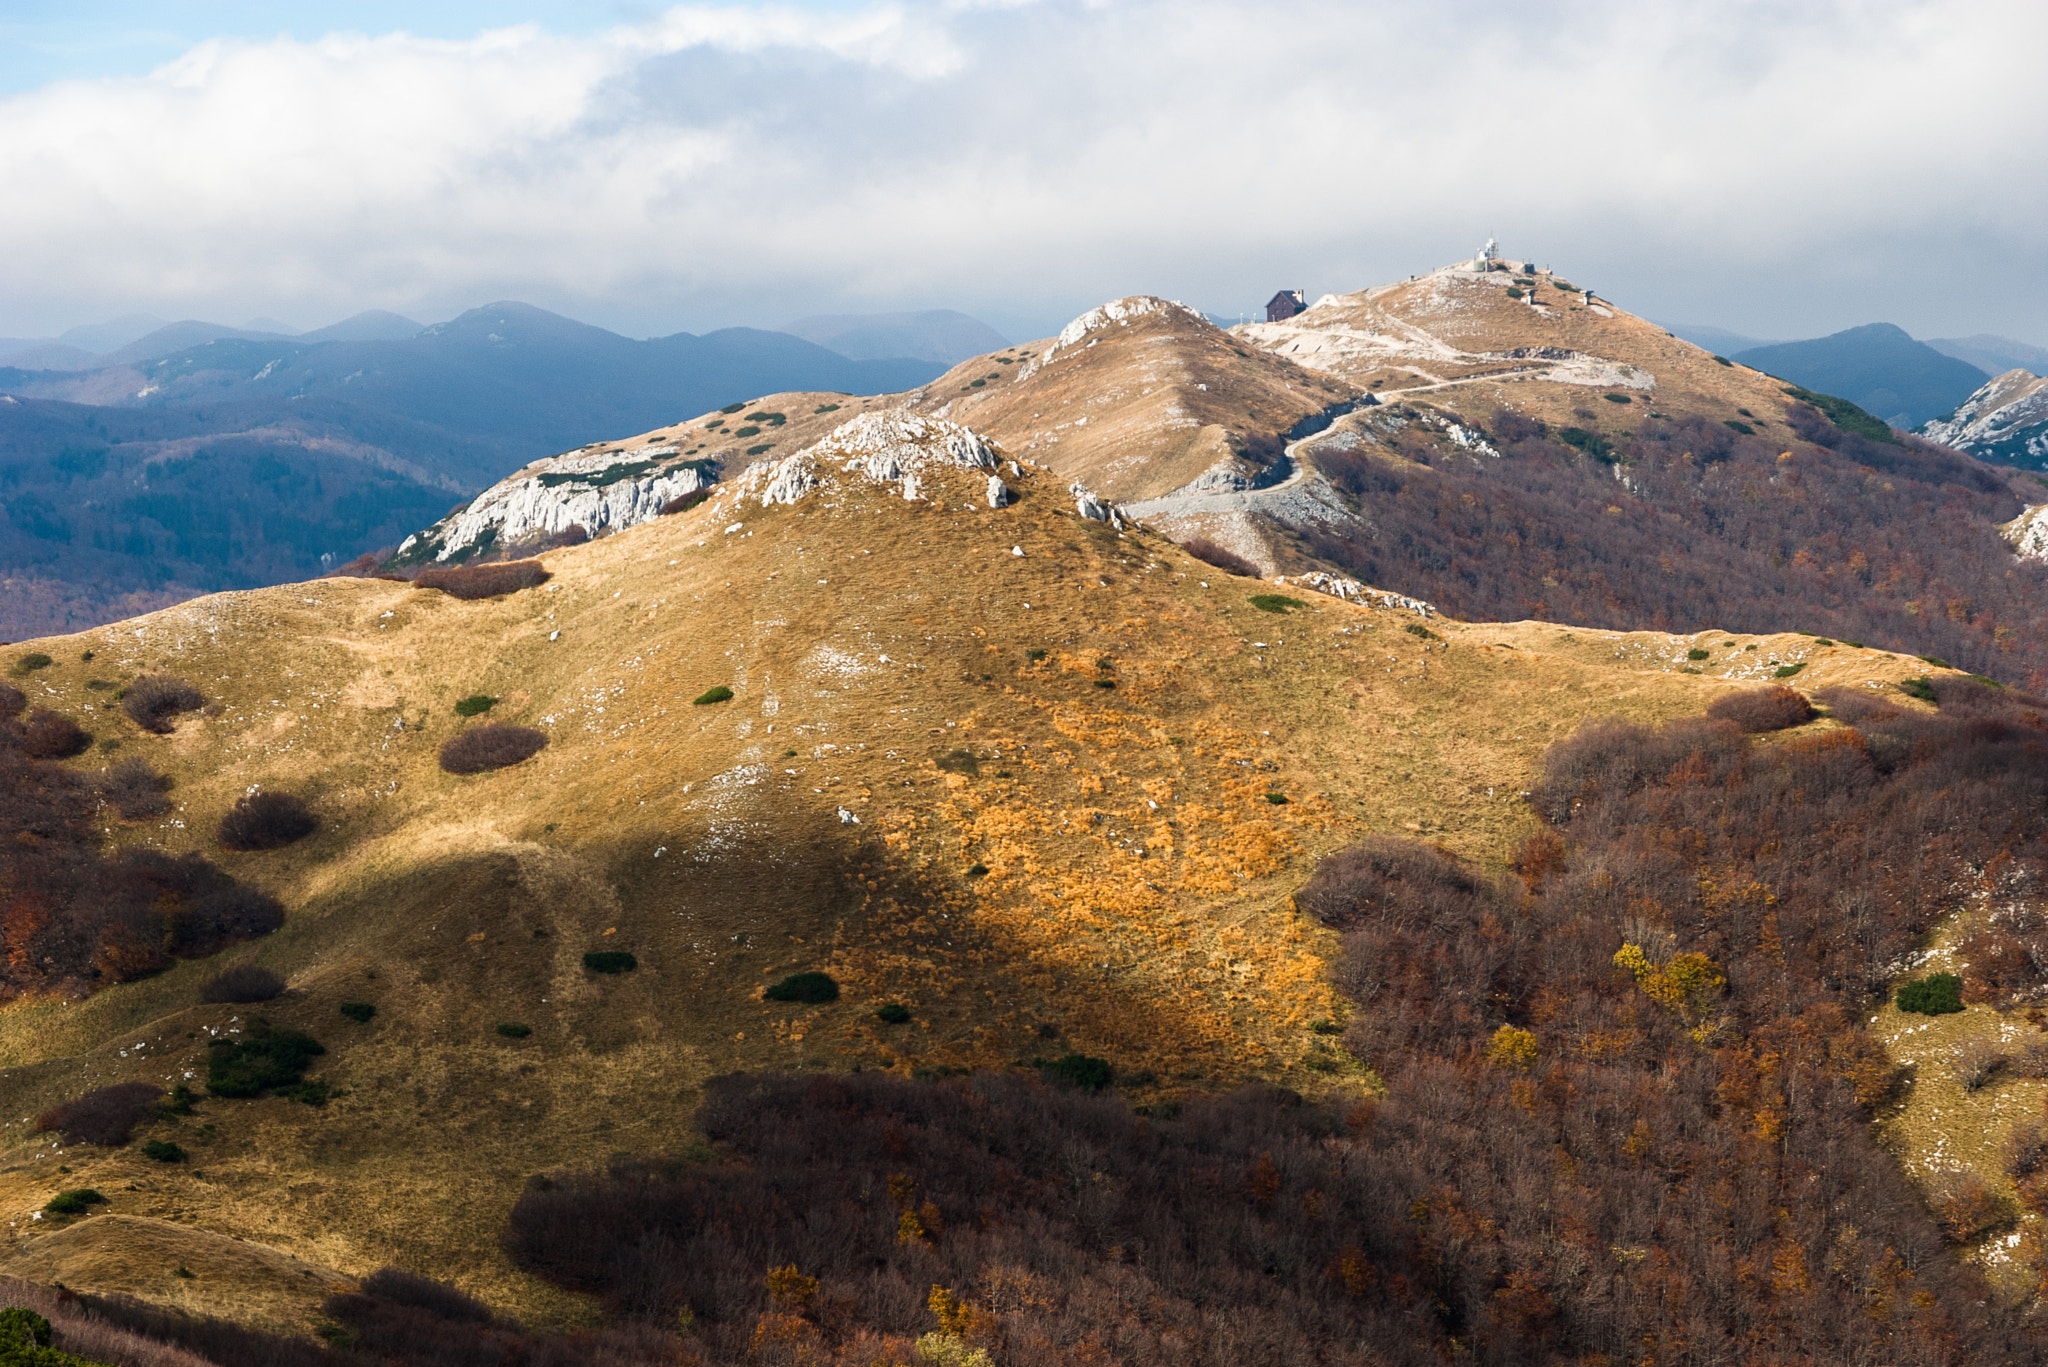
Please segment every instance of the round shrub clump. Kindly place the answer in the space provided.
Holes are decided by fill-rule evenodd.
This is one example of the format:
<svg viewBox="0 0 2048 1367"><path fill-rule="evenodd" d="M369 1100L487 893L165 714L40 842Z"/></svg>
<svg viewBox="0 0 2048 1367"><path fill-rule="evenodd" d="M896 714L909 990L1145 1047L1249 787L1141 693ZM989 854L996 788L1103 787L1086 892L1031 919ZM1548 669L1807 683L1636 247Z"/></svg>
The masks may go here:
<svg viewBox="0 0 2048 1367"><path fill-rule="evenodd" d="M1904 984L1897 991L1895 1003L1902 1012L1936 1015L1958 1013L1965 1009L1961 1000L1962 979L1954 973L1937 973L1920 980Z"/></svg>
<svg viewBox="0 0 2048 1367"><path fill-rule="evenodd" d="M43 1209L50 1214L66 1216L85 1213L91 1205L107 1204L107 1199L95 1189L81 1188L63 1192L52 1198Z"/></svg>
<svg viewBox="0 0 2048 1367"><path fill-rule="evenodd" d="M729 700L734 696L733 691L725 685L718 685L712 687L693 700L693 705L704 705L713 704Z"/></svg>
<svg viewBox="0 0 2048 1367"><path fill-rule="evenodd" d="M154 734L170 734L174 729L170 719L181 713L198 710L205 705L205 699L199 691L184 680L170 676L150 674L139 677L126 688L121 701L122 710L137 725Z"/></svg>
<svg viewBox="0 0 2048 1367"><path fill-rule="evenodd" d="M282 994L286 986L285 980L275 972L259 966L244 964L228 968L215 975L201 989L201 1001L215 1004L248 1004L271 1000Z"/></svg>
<svg viewBox="0 0 2048 1367"><path fill-rule="evenodd" d="M319 826L319 819L300 798L292 794L266 791L243 797L221 820L218 833L220 841L227 848L240 851L260 851L280 848L307 836Z"/></svg>
<svg viewBox="0 0 2048 1367"><path fill-rule="evenodd" d="M357 1001L344 1001L339 1004L339 1012L346 1018L359 1023L367 1023L376 1015L376 1008L372 1003Z"/></svg>
<svg viewBox="0 0 2048 1367"><path fill-rule="evenodd" d="M100 779L97 786L102 797L117 809L123 820L138 821L162 816L170 810L171 804L164 795L171 786L171 781L153 770L145 760L131 757L111 766Z"/></svg>
<svg viewBox="0 0 2048 1367"><path fill-rule="evenodd" d="M32 652L20 657L12 671L18 676L24 676L37 670L48 667L54 663L52 657L43 652Z"/></svg>
<svg viewBox="0 0 2048 1367"><path fill-rule="evenodd" d="M1068 1054L1043 1066L1040 1071L1047 1082L1057 1086L1084 1091L1101 1091L1109 1085L1115 1071L1107 1060L1081 1054Z"/></svg>
<svg viewBox="0 0 2048 1367"><path fill-rule="evenodd" d="M820 1004L838 1000L841 988L831 976L819 971L806 971L787 976L764 990L764 999L769 1001Z"/></svg>
<svg viewBox="0 0 2048 1367"><path fill-rule="evenodd" d="M182 1147L173 1142L158 1140L150 1140L143 1145L143 1154L152 1160L165 1163L175 1163L185 1161L188 1155Z"/></svg>
<svg viewBox="0 0 2048 1367"><path fill-rule="evenodd" d="M522 1039L532 1035L532 1028L526 1024L506 1022L497 1024L495 1030L498 1035L512 1039Z"/></svg>
<svg viewBox="0 0 2048 1367"><path fill-rule="evenodd" d="M498 698L489 695L477 694L465 698L454 704L454 710L457 715L467 718L482 714L494 706Z"/></svg>
<svg viewBox="0 0 2048 1367"><path fill-rule="evenodd" d="M552 576L538 560L521 560L422 571L413 581L416 588L438 590L458 599L471 600L489 598L540 585Z"/></svg>
<svg viewBox="0 0 2048 1367"><path fill-rule="evenodd" d="M22 753L33 759L58 759L69 758L82 752L90 746L92 738L66 715L40 709L30 714L23 727L21 745Z"/></svg>
<svg viewBox="0 0 2048 1367"><path fill-rule="evenodd" d="M475 774L520 763L540 751L548 742L547 734L537 729L506 723L491 723L464 731L444 743L439 754L439 765L449 773L461 775Z"/></svg>
<svg viewBox="0 0 2048 1367"><path fill-rule="evenodd" d="M607 974L619 974L637 969L637 957L629 951L592 951L584 954L583 961L585 967L595 972Z"/></svg>
<svg viewBox="0 0 2048 1367"><path fill-rule="evenodd" d="M1763 733L1795 727L1812 719L1815 714L1808 700L1798 691L1781 684L1725 694L1714 701L1707 710L1708 717L1735 722L1745 733Z"/></svg>
<svg viewBox="0 0 2048 1367"><path fill-rule="evenodd" d="M74 1100L46 1110L37 1117L36 1126L39 1131L59 1133L67 1143L88 1143L110 1147L127 1144L134 1126L154 1107L164 1090L152 1083L133 1081L98 1088Z"/></svg>
<svg viewBox="0 0 2048 1367"><path fill-rule="evenodd" d="M912 1018L912 1013L907 1007L899 1003L891 1002L881 1006L874 1013L877 1018L887 1024L901 1024L909 1022Z"/></svg>

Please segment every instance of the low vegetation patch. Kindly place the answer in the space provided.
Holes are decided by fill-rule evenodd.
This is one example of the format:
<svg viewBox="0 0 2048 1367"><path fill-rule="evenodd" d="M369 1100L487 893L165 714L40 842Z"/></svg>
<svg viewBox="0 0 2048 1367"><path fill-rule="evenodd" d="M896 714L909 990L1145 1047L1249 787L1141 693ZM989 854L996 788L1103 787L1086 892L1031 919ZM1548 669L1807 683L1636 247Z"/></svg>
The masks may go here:
<svg viewBox="0 0 2048 1367"><path fill-rule="evenodd" d="M1934 973L1925 978L1902 984L1895 995L1895 1003L1899 1011L1933 1016L1964 1011L1961 976L1951 973Z"/></svg>
<svg viewBox="0 0 2048 1367"><path fill-rule="evenodd" d="M1253 595L1250 601L1252 606L1259 610L1272 613L1284 613L1296 608L1303 608L1309 606L1305 601L1284 595L1272 593Z"/></svg>
<svg viewBox="0 0 2048 1367"><path fill-rule="evenodd" d="M40 652L31 652L18 658L10 672L16 677L25 677L38 670L51 666L54 662L50 655Z"/></svg>
<svg viewBox="0 0 2048 1367"><path fill-rule="evenodd" d="M707 487L691 491L667 500L661 507L658 516L669 516L688 511L708 500L713 490Z"/></svg>
<svg viewBox="0 0 2048 1367"><path fill-rule="evenodd" d="M460 700L454 704L454 712L459 716L466 718L480 715L490 710L499 699L491 695L475 694Z"/></svg>
<svg viewBox="0 0 2048 1367"><path fill-rule="evenodd" d="M461 732L444 743L439 750L439 766L450 774L471 775L518 764L538 753L549 742L546 733L537 729L506 723L490 723Z"/></svg>
<svg viewBox="0 0 2048 1367"><path fill-rule="evenodd" d="M632 971L637 968L637 957L629 951L594 951L583 954L583 965L595 973L616 975Z"/></svg>
<svg viewBox="0 0 2048 1367"><path fill-rule="evenodd" d="M730 700L735 695L730 687L723 685L717 685L708 689L693 700L693 705L709 705Z"/></svg>
<svg viewBox="0 0 2048 1367"><path fill-rule="evenodd" d="M101 798L117 810L124 821L138 821L155 819L169 813L172 805L166 795L172 786L171 780L159 774L142 758L130 758L118 762L105 771L96 785Z"/></svg>
<svg viewBox="0 0 2048 1367"><path fill-rule="evenodd" d="M1780 684L1726 694L1716 699L1707 709L1709 717L1735 722L1745 733L1762 733L1785 729L1803 724L1815 716L1814 710L1806 697L1795 690Z"/></svg>
<svg viewBox="0 0 2048 1367"><path fill-rule="evenodd" d="M519 560L423 570L413 581L415 588L436 590L465 601L486 599L541 585L553 576L538 560Z"/></svg>
<svg viewBox="0 0 2048 1367"><path fill-rule="evenodd" d="M230 849L245 852L265 851L280 848L300 840L318 828L320 820L300 797L285 792L263 791L242 797L220 822L218 836L221 844Z"/></svg>
<svg viewBox="0 0 2048 1367"><path fill-rule="evenodd" d="M361 1001L342 1001L338 1008L341 1015L350 1020L360 1023L366 1023L376 1016L375 1004Z"/></svg>
<svg viewBox="0 0 2048 1367"><path fill-rule="evenodd" d="M113 1148L128 1143L134 1126L154 1110L164 1091L159 1085L138 1081L129 1081L95 1089L74 1100L48 1109L36 1118L37 1131L59 1133L67 1143L87 1143Z"/></svg>
<svg viewBox="0 0 2048 1367"><path fill-rule="evenodd" d="M1255 578L1260 577L1260 570L1252 562L1209 539L1197 537L1183 543L1183 549L1196 559L1233 576Z"/></svg>
<svg viewBox="0 0 2048 1367"><path fill-rule="evenodd" d="M908 1023L914 1017L908 1007L900 1003L891 1002L878 1007L874 1013L876 1018L887 1024L894 1025Z"/></svg>
<svg viewBox="0 0 2048 1367"><path fill-rule="evenodd" d="M198 690L182 679L169 675L145 674L131 682L121 696L121 708L134 723L152 734L170 734L174 729L172 719L180 714L201 709L207 701Z"/></svg>
<svg viewBox="0 0 2048 1367"><path fill-rule="evenodd" d="M251 1021L242 1039L217 1039L210 1044L207 1085L210 1095L241 1100L274 1093L320 1105L326 1098L326 1087L304 1081L303 1074L313 1058L325 1054L325 1048L311 1037L299 1031L273 1028L260 1017Z"/></svg>
<svg viewBox="0 0 2048 1367"><path fill-rule="evenodd" d="M1695 661L1710 659L1711 652L1702 648L1692 648L1687 653L1687 659Z"/></svg>
<svg viewBox="0 0 2048 1367"><path fill-rule="evenodd" d="M93 1188L78 1188L62 1192L50 1199L43 1208L46 1213L59 1216L72 1216L86 1213L92 1206L107 1204L107 1198Z"/></svg>
<svg viewBox="0 0 2048 1367"><path fill-rule="evenodd" d="M286 982L280 975L267 968L245 964L230 967L215 975L202 986L200 997L203 1002L215 1004L251 1004L274 999L286 990Z"/></svg>
<svg viewBox="0 0 2048 1367"><path fill-rule="evenodd" d="M502 1022L495 1026L495 1031L498 1035L511 1039L523 1039L529 1037L532 1033L532 1028L528 1025L522 1023Z"/></svg>
<svg viewBox="0 0 2048 1367"><path fill-rule="evenodd" d="M1109 1062L1103 1059L1079 1053L1072 1053L1042 1064L1039 1069L1041 1075L1048 1084L1066 1089L1098 1093L1108 1087L1113 1080L1115 1070Z"/></svg>
<svg viewBox="0 0 2048 1367"><path fill-rule="evenodd" d="M164 1163L176 1163L186 1161L188 1152L175 1142L159 1140L149 1140L142 1147L142 1153L151 1160Z"/></svg>
<svg viewBox="0 0 2048 1367"><path fill-rule="evenodd" d="M1773 673L1773 677L1781 679L1796 676L1806 667L1806 662L1795 662L1779 666Z"/></svg>
<svg viewBox="0 0 2048 1367"><path fill-rule="evenodd" d="M821 1004L839 1000L840 985L829 975L820 971L804 971L789 975L764 989L763 998L768 1001L810 1004Z"/></svg>
<svg viewBox="0 0 2048 1367"><path fill-rule="evenodd" d="M1938 703L1938 696L1930 680L1926 675L1901 681L1898 686L1901 691L1914 698L1930 703Z"/></svg>

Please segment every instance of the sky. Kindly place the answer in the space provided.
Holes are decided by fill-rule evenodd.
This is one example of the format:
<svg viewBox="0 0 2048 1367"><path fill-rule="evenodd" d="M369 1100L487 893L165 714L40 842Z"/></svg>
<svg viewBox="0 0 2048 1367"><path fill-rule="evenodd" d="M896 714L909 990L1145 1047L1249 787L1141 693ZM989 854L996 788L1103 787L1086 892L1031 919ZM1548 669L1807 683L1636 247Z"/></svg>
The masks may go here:
<svg viewBox="0 0 2048 1367"><path fill-rule="evenodd" d="M1152 292L1228 317L1257 309L1278 288L1344 292L1466 258L1488 237L1654 319L1787 339L1888 320L1921 337L1997 333L2047 345L2047 83L2048 5L1987 0L1576 0L1552 4L1489 0L966 0L661 6L595 0L213 3L6 0L0 37L0 337L41 337L131 311L233 323L265 315L308 329L372 307L431 322L498 299L518 299L636 336L782 323L805 314L956 307L1024 340L1110 297Z"/></svg>

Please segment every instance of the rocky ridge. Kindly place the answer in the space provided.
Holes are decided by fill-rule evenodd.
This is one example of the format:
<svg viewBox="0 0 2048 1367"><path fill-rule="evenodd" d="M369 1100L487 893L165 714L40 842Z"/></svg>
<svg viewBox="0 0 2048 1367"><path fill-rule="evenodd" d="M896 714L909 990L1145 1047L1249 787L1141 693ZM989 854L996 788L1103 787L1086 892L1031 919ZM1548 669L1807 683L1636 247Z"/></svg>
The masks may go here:
<svg viewBox="0 0 2048 1367"><path fill-rule="evenodd" d="M2037 468L2048 468L2048 380L2016 368L1994 377L1946 418L1930 422L1920 430L1924 437L1981 458Z"/></svg>

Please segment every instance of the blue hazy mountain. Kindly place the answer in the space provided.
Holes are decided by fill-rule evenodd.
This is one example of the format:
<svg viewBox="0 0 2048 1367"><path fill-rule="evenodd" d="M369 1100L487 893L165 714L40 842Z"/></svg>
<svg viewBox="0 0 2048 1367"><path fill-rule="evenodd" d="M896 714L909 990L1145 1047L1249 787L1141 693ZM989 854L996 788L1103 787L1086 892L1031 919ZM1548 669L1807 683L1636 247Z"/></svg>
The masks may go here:
<svg viewBox="0 0 2048 1367"><path fill-rule="evenodd" d="M427 524L506 473L533 459L776 392L799 390L874 394L914 388L944 372L941 362L908 359L857 361L789 334L745 328L636 341L523 304L507 301L422 330L395 315L365 315L302 337L220 336L127 366L79 374L0 369L0 519L0 638L79 627L114 616L139 593L215 591L310 576ZM113 387L125 396L117 402L68 402ZM127 344L141 350L175 324Z"/></svg>
<svg viewBox="0 0 2048 1367"><path fill-rule="evenodd" d="M912 312L809 316L786 325L781 331L804 339L855 360L881 360L910 358L949 365L1005 347L1007 339L982 321L951 309Z"/></svg>
<svg viewBox="0 0 2048 1367"><path fill-rule="evenodd" d="M1734 360L1809 389L1844 398L1897 427L1912 429L1952 411L1990 378L1982 368L1938 351L1891 324L1877 322L1820 338L1755 347L1733 355Z"/></svg>
<svg viewBox="0 0 2048 1367"><path fill-rule="evenodd" d="M1928 339L1926 344L1944 354L1976 366L1995 376L2014 369L2023 369L2037 376L2048 375L2048 349L2003 336L1980 334L1962 338Z"/></svg>

